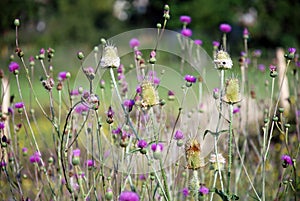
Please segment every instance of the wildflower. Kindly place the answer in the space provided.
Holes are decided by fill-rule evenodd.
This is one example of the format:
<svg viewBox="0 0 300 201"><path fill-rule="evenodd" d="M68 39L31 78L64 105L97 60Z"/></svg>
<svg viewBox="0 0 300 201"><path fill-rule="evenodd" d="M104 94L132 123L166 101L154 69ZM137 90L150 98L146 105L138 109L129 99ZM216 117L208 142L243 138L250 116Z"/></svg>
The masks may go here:
<svg viewBox="0 0 300 201"><path fill-rule="evenodd" d="M174 138L175 140L179 140L184 138L183 132L179 130L178 129L175 133Z"/></svg>
<svg viewBox="0 0 300 201"><path fill-rule="evenodd" d="M106 120L108 124L109 122L109 124L113 123L113 121L114 111L113 111L111 106L109 106L107 113L107 120Z"/></svg>
<svg viewBox="0 0 300 201"><path fill-rule="evenodd" d="M181 34L186 37L191 37L192 35L192 30L187 28L183 29L182 28Z"/></svg>
<svg viewBox="0 0 300 201"><path fill-rule="evenodd" d="M201 151L200 144L196 139L192 139L188 141L187 140L185 147L185 151L187 163L187 168L190 169L196 170L197 169L204 166L204 162L202 158L200 157Z"/></svg>
<svg viewBox="0 0 300 201"><path fill-rule="evenodd" d="M105 199L108 200L113 200L113 193L112 189L108 188L105 194Z"/></svg>
<svg viewBox="0 0 300 201"><path fill-rule="evenodd" d="M175 99L175 95L173 91L169 90L168 93L168 100L174 100Z"/></svg>
<svg viewBox="0 0 300 201"><path fill-rule="evenodd" d="M185 75L185 80L190 83L195 83L197 79L195 79L197 78L191 75Z"/></svg>
<svg viewBox="0 0 300 201"><path fill-rule="evenodd" d="M258 68L261 72L264 72L265 70L265 65L264 64L260 64L259 63Z"/></svg>
<svg viewBox="0 0 300 201"><path fill-rule="evenodd" d="M223 70L222 69L226 70L227 69L231 69L233 65L232 61L229 54L225 51L219 50L221 51L218 51L214 59L214 63L216 64L217 69Z"/></svg>
<svg viewBox="0 0 300 201"><path fill-rule="evenodd" d="M5 123L4 122L0 122L0 128L2 131L5 127Z"/></svg>
<svg viewBox="0 0 300 201"><path fill-rule="evenodd" d="M144 140L139 140L137 144L138 147L142 149L147 147L148 143Z"/></svg>
<svg viewBox="0 0 300 201"><path fill-rule="evenodd" d="M120 57L119 59L117 48L111 45L108 45L104 48L102 57L100 62L100 66L104 68L116 68L120 66Z"/></svg>
<svg viewBox="0 0 300 201"><path fill-rule="evenodd" d="M287 168L290 164L292 167L293 163L292 158L288 155L282 155L281 160L284 162L282 164L283 168Z"/></svg>
<svg viewBox="0 0 300 201"><path fill-rule="evenodd" d="M225 92L224 101L230 104L233 104L239 102L241 100L240 96L239 87L239 83L238 79L232 78L228 80L227 80L225 88Z"/></svg>
<svg viewBox="0 0 300 201"><path fill-rule="evenodd" d="M243 33L243 37L244 39L248 39L249 37L249 32L247 28L244 28Z"/></svg>
<svg viewBox="0 0 300 201"><path fill-rule="evenodd" d="M94 160L89 159L89 160L86 161L86 165L90 168L94 166L95 164L94 165Z"/></svg>
<svg viewBox="0 0 300 201"><path fill-rule="evenodd" d="M74 165L78 165L80 162L80 149L76 149L74 150L73 151L72 164Z"/></svg>
<svg viewBox="0 0 300 201"><path fill-rule="evenodd" d="M131 99L128 99L123 102L124 106L128 108L128 112L132 111L132 109L135 103L135 101Z"/></svg>
<svg viewBox="0 0 300 201"><path fill-rule="evenodd" d="M15 103L15 108L18 109L22 109L24 107L24 103L22 102L19 102Z"/></svg>
<svg viewBox="0 0 300 201"><path fill-rule="evenodd" d="M220 45L221 44L217 41L214 41L212 42L214 49L218 49L218 48Z"/></svg>
<svg viewBox="0 0 300 201"><path fill-rule="evenodd" d="M226 162L225 158L223 157L221 153L219 153L218 156L218 165L217 162L217 155L215 154L211 154L209 161L211 164L211 169L214 170L218 170L218 168L221 170L223 170Z"/></svg>
<svg viewBox="0 0 300 201"><path fill-rule="evenodd" d="M103 89L105 88L105 81L104 80L100 80L100 88Z"/></svg>
<svg viewBox="0 0 300 201"><path fill-rule="evenodd" d="M189 195L189 191L187 187L186 187L182 189L183 196L186 197Z"/></svg>
<svg viewBox="0 0 300 201"><path fill-rule="evenodd" d="M277 70L276 72L277 67L273 65L271 65L269 66L270 72L270 76L273 78L277 77L278 73Z"/></svg>
<svg viewBox="0 0 300 201"><path fill-rule="evenodd" d="M233 110L233 114L239 113L240 112L240 108L239 107L235 107Z"/></svg>
<svg viewBox="0 0 300 201"><path fill-rule="evenodd" d="M32 56L29 57L29 62L30 66L34 66L35 64L34 57Z"/></svg>
<svg viewBox="0 0 300 201"><path fill-rule="evenodd" d="M159 144L152 144L151 147L152 152L153 150L153 155L154 159L160 159L161 157L161 152L162 152L164 147L162 143L157 143Z"/></svg>
<svg viewBox="0 0 300 201"><path fill-rule="evenodd" d="M289 60L291 60L295 58L295 56L296 48L290 47L289 49L288 47L288 53L284 56Z"/></svg>
<svg viewBox="0 0 300 201"><path fill-rule="evenodd" d="M201 195L205 195L209 193L209 189L206 187L202 185L199 190L199 192Z"/></svg>
<svg viewBox="0 0 300 201"><path fill-rule="evenodd" d="M68 78L70 78L71 74L68 72L60 72L58 75L58 80L63 81L67 79Z"/></svg>
<svg viewBox="0 0 300 201"><path fill-rule="evenodd" d="M13 62L13 60L9 65L9 71L12 72L18 71L20 67L18 63L17 62Z"/></svg>
<svg viewBox="0 0 300 201"><path fill-rule="evenodd" d="M139 40L136 38L132 38L129 43L129 44L131 48L135 48L139 46L140 44Z"/></svg>
<svg viewBox="0 0 300 201"><path fill-rule="evenodd" d="M190 16L182 15L184 16L180 16L180 22L184 23L182 24L187 24L191 23L191 19L192 20Z"/></svg>
<svg viewBox="0 0 300 201"><path fill-rule="evenodd" d="M1 160L0 165L0 167L4 167L8 164L3 160Z"/></svg>
<svg viewBox="0 0 300 201"><path fill-rule="evenodd" d="M262 51L258 49L257 49L253 51L252 55L255 57L260 57L262 53Z"/></svg>
<svg viewBox="0 0 300 201"><path fill-rule="evenodd" d="M91 67L86 67L88 68L84 68L83 71L89 80L93 80L95 76L95 72L93 68Z"/></svg>
<svg viewBox="0 0 300 201"><path fill-rule="evenodd" d="M141 86L141 91L142 103L142 107L148 108L153 106L159 104L159 100L157 92L155 88L152 83L148 81L144 81Z"/></svg>
<svg viewBox="0 0 300 201"><path fill-rule="evenodd" d="M138 201L140 200L138 194L134 192L130 191L125 191L121 192L121 193L119 197L119 201Z"/></svg>
<svg viewBox="0 0 300 201"><path fill-rule="evenodd" d="M75 107L75 112L79 114L81 114L88 111L89 110L88 106L87 106L84 104L81 103L79 104Z"/></svg>
<svg viewBox="0 0 300 201"><path fill-rule="evenodd" d="M78 59L80 60L84 59L84 55L82 51L78 51L77 54Z"/></svg>
<svg viewBox="0 0 300 201"><path fill-rule="evenodd" d="M30 163L40 163L41 161L41 156L39 152L35 152L31 157L30 155L29 161L30 159Z"/></svg>
<svg viewBox="0 0 300 201"><path fill-rule="evenodd" d="M232 28L229 24L220 24L219 28L221 32L222 31L223 33L227 33L231 32Z"/></svg>
<svg viewBox="0 0 300 201"><path fill-rule="evenodd" d="M20 20L16 18L14 21L14 25L17 27L20 26Z"/></svg>
<svg viewBox="0 0 300 201"><path fill-rule="evenodd" d="M27 147L23 147L22 150L23 156L27 156L28 150L28 148Z"/></svg>
<svg viewBox="0 0 300 201"><path fill-rule="evenodd" d="M219 92L220 94L219 89L220 88L214 88L213 91L213 98L215 99L219 99L219 94L220 96Z"/></svg>
<svg viewBox="0 0 300 201"><path fill-rule="evenodd" d="M120 127L116 127L118 128L112 130L112 134L118 134L122 133L122 131Z"/></svg>
<svg viewBox="0 0 300 201"><path fill-rule="evenodd" d="M203 44L202 40L198 39L194 40L194 43L197 45L201 46Z"/></svg>

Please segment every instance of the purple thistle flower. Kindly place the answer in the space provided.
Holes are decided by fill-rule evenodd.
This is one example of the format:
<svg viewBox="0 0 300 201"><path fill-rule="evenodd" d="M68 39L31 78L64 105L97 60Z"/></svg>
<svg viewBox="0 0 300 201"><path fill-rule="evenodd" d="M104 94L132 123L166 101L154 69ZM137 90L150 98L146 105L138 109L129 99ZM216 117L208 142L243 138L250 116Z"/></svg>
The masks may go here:
<svg viewBox="0 0 300 201"><path fill-rule="evenodd" d="M244 38L248 38L249 36L249 32L247 28L244 28L243 32L243 36Z"/></svg>
<svg viewBox="0 0 300 201"><path fill-rule="evenodd" d="M60 72L58 75L58 79L61 81L65 81L63 80L67 79L68 72L67 72L63 71L65 72Z"/></svg>
<svg viewBox="0 0 300 201"><path fill-rule="evenodd" d="M199 191L201 195L205 195L209 193L209 189L207 187L203 186L201 186L199 190Z"/></svg>
<svg viewBox="0 0 300 201"><path fill-rule="evenodd" d="M189 193L188 187L187 189L186 187L182 189L182 192L185 198L186 197L190 194Z"/></svg>
<svg viewBox="0 0 300 201"><path fill-rule="evenodd" d="M183 29L182 28L181 34L186 37L191 37L192 35L192 30L187 28Z"/></svg>
<svg viewBox="0 0 300 201"><path fill-rule="evenodd" d="M136 89L136 93L141 93L142 91L142 89L140 85L138 85Z"/></svg>
<svg viewBox="0 0 300 201"><path fill-rule="evenodd" d="M282 164L284 168L288 167L290 164L292 167L293 163L292 158L288 155L282 155L281 159L283 162L283 164Z"/></svg>
<svg viewBox="0 0 300 201"><path fill-rule="evenodd" d="M270 65L269 67L270 71L276 71L276 68L278 68L274 65Z"/></svg>
<svg viewBox="0 0 300 201"><path fill-rule="evenodd" d="M169 90L168 92L168 96L174 96L175 94L173 91Z"/></svg>
<svg viewBox="0 0 300 201"><path fill-rule="evenodd" d="M253 56L256 57L260 57L262 53L262 51L258 49L256 49L255 51L254 49Z"/></svg>
<svg viewBox="0 0 300 201"><path fill-rule="evenodd" d="M77 105L75 109L75 112L79 114L84 113L82 112L87 112L89 110L88 106L85 105L81 103L82 104Z"/></svg>
<svg viewBox="0 0 300 201"><path fill-rule="evenodd" d="M138 201L140 200L138 194L134 192L128 191L124 191L120 194L119 199L119 201Z"/></svg>
<svg viewBox="0 0 300 201"><path fill-rule="evenodd" d="M237 107L233 109L233 114L239 113L240 112L240 108L238 107Z"/></svg>
<svg viewBox="0 0 300 201"><path fill-rule="evenodd" d="M222 25L221 23L219 27L220 31L221 31L225 33L227 33L231 32L232 28L229 24L227 24L223 23Z"/></svg>
<svg viewBox="0 0 300 201"><path fill-rule="evenodd" d="M191 23L191 19L192 20L190 16L184 15L182 16L180 16L180 22L185 23L183 24L187 24Z"/></svg>
<svg viewBox="0 0 300 201"><path fill-rule="evenodd" d="M213 47L218 48L220 46L220 42L216 41L214 41L213 42L212 41Z"/></svg>
<svg viewBox="0 0 300 201"><path fill-rule="evenodd" d="M39 152L35 152L34 154L30 156L29 161L30 159L30 163L37 163L41 162L41 156Z"/></svg>
<svg viewBox="0 0 300 201"><path fill-rule="evenodd" d="M154 50L150 52L150 57L152 58L156 57L156 50L155 52Z"/></svg>
<svg viewBox="0 0 300 201"><path fill-rule="evenodd" d="M86 165L89 167L93 167L95 164L94 165L94 160L89 159L89 160L86 161Z"/></svg>
<svg viewBox="0 0 300 201"><path fill-rule="evenodd" d="M5 123L4 122L0 122L0 128L2 131L5 127Z"/></svg>
<svg viewBox="0 0 300 201"><path fill-rule="evenodd" d="M184 136L182 131L178 130L175 132L174 139L177 140L183 139Z"/></svg>
<svg viewBox="0 0 300 201"><path fill-rule="evenodd" d="M45 54L45 49L43 48L41 48L39 52L41 54Z"/></svg>
<svg viewBox="0 0 300 201"><path fill-rule="evenodd" d="M111 106L109 106L109 108L107 112L107 117L109 118L113 118L114 114L114 111L113 111Z"/></svg>
<svg viewBox="0 0 300 201"><path fill-rule="evenodd" d="M197 78L191 75L185 75L185 79L186 81L191 83L195 83L197 79L195 79Z"/></svg>
<svg viewBox="0 0 300 201"><path fill-rule="evenodd" d="M15 72L13 71L19 70L20 67L18 63L12 61L9 65L9 71L11 72Z"/></svg>
<svg viewBox="0 0 300 201"><path fill-rule="evenodd" d="M147 147L148 143L144 140L143 141L142 139L138 141L137 146L142 149Z"/></svg>
<svg viewBox="0 0 300 201"><path fill-rule="evenodd" d="M138 47L140 44L139 40L136 38L132 38L129 43L130 47L133 48Z"/></svg>
<svg viewBox="0 0 300 201"><path fill-rule="evenodd" d="M16 109L20 109L24 107L24 103L22 102L17 102L16 104L15 102L15 107Z"/></svg>
<svg viewBox="0 0 300 201"><path fill-rule="evenodd" d="M162 151L164 147L162 143L157 143L159 144L152 144L151 146L151 150L155 152L158 151Z"/></svg>
<svg viewBox="0 0 300 201"><path fill-rule="evenodd" d="M79 95L80 94L78 89L74 89L70 91L70 95L73 96Z"/></svg>
<svg viewBox="0 0 300 201"><path fill-rule="evenodd" d="M202 40L198 39L194 40L194 43L197 45L201 46L203 44Z"/></svg>
<svg viewBox="0 0 300 201"><path fill-rule="evenodd" d="M264 72L265 70L265 65L264 64L260 64L259 63L258 68L261 72Z"/></svg>
<svg viewBox="0 0 300 201"><path fill-rule="evenodd" d="M8 164L3 160L1 160L0 165L0 167L4 167Z"/></svg>
<svg viewBox="0 0 300 201"><path fill-rule="evenodd" d="M143 174L141 174L140 176L139 174L139 179L145 181L147 179L147 175Z"/></svg>
<svg viewBox="0 0 300 201"><path fill-rule="evenodd" d="M73 152L73 156L75 157L79 157L80 155L80 149L74 149Z"/></svg>
<svg viewBox="0 0 300 201"><path fill-rule="evenodd" d="M28 149L27 147L23 147L22 150L23 153L27 153Z"/></svg>
<svg viewBox="0 0 300 201"><path fill-rule="evenodd" d="M123 102L124 106L128 108L128 111L131 111L135 103L136 102L132 99L128 99Z"/></svg>
<svg viewBox="0 0 300 201"><path fill-rule="evenodd" d="M120 134L122 131L120 127L116 127L118 128L112 130L112 134Z"/></svg>
<svg viewBox="0 0 300 201"><path fill-rule="evenodd" d="M288 49L289 54L295 54L296 50L296 48L291 47L289 48Z"/></svg>

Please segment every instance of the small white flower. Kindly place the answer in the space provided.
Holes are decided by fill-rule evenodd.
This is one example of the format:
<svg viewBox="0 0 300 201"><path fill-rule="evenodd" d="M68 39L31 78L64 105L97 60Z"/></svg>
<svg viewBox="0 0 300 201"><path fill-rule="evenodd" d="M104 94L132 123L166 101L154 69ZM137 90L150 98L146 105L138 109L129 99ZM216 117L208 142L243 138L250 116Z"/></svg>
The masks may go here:
<svg viewBox="0 0 300 201"><path fill-rule="evenodd" d="M228 53L222 50L218 51L215 57L214 62L216 64L216 68L219 69L231 69L233 65L232 61Z"/></svg>
<svg viewBox="0 0 300 201"><path fill-rule="evenodd" d="M117 48L111 45L107 45L104 49L102 57L100 62L100 66L104 68L110 68L108 67L115 68L116 68L120 66L120 59L118 55Z"/></svg>

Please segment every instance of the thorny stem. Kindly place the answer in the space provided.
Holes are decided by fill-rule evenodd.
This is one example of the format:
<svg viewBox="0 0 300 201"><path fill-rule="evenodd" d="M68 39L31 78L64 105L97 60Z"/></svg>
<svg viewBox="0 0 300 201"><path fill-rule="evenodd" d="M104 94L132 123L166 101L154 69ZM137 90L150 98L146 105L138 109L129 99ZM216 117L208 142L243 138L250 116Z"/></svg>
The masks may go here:
<svg viewBox="0 0 300 201"><path fill-rule="evenodd" d="M233 104L229 104L229 130L228 147L228 164L227 181L227 188L226 192L228 196L230 194L230 190L231 174L232 158L232 145L233 133L232 129L233 119Z"/></svg>

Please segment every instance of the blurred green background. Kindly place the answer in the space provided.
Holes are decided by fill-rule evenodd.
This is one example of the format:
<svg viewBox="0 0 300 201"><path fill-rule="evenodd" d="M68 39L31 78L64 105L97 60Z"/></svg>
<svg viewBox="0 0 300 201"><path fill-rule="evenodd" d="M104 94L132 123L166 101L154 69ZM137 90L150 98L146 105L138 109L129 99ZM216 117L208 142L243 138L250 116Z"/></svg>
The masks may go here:
<svg viewBox="0 0 300 201"><path fill-rule="evenodd" d="M33 45L39 47L55 47L82 44L92 47L96 44L98 44L101 37L108 38L123 32L137 28L144 28L155 27L157 22L162 22L162 15L164 3L170 5L171 19L167 26L168 29L175 30L180 30L181 25L179 21L180 15L190 15L193 19L189 27L193 29L193 39L198 38L204 40L204 47L210 47L212 40L220 40L220 33L218 29L219 24L223 22L230 23L233 27L233 31L230 35L229 40L232 51L241 44L241 34L244 26L248 27L254 41L249 40L252 47L269 49L279 46L287 47L292 46L298 47L300 40L300 30L297 26L300 20L300 1L296 0L205 0L168 0L170 1L152 0L22 0L1 0L0 5L0 30L1 38L0 42L1 52L1 59L6 59L11 52L9 48L14 47L14 40L15 40L13 20L20 17L21 23L20 31L21 35L20 40L21 44Z"/></svg>

